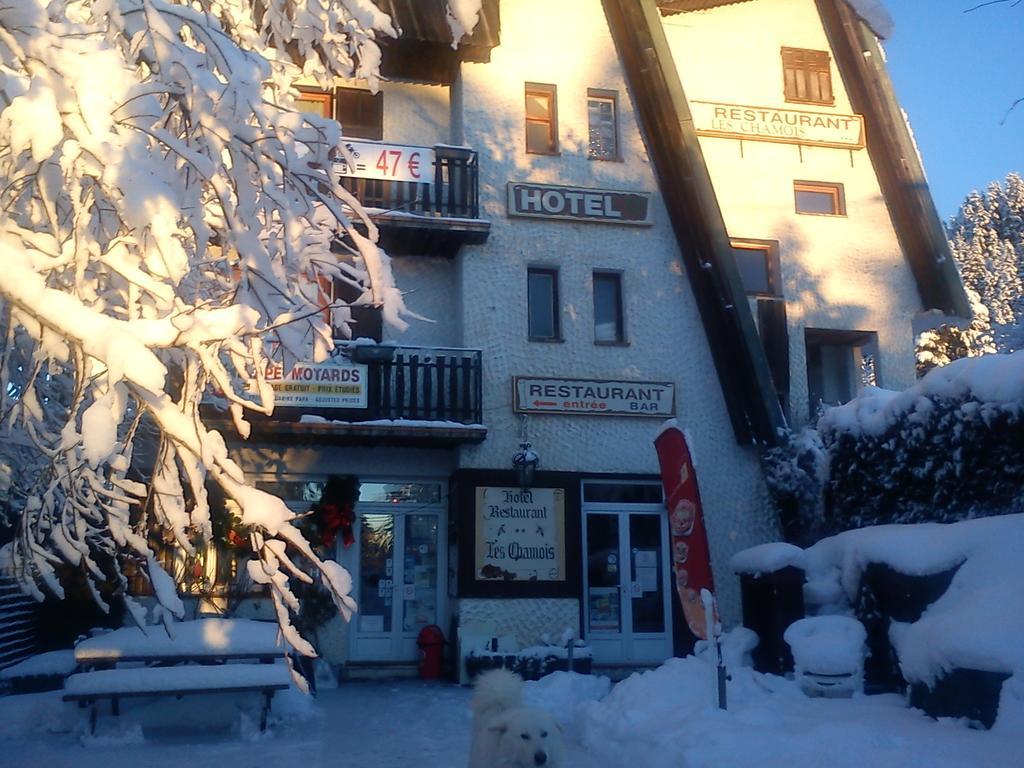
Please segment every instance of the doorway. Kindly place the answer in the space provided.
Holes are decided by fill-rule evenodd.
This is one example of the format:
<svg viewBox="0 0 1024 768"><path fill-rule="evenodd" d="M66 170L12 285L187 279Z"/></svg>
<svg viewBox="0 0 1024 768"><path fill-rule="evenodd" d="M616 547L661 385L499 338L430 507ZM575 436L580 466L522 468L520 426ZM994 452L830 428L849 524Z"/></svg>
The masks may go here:
<svg viewBox="0 0 1024 768"><path fill-rule="evenodd" d="M381 483L362 483L357 513L353 565L354 593L359 609L351 624L349 660L406 662L418 660L417 635L423 627L444 622L444 584L441 575L447 572L444 512L440 503L440 483L389 484Z"/></svg>
<svg viewBox="0 0 1024 768"><path fill-rule="evenodd" d="M583 528L585 561L584 566L584 624L588 641L593 649L595 662L602 664L625 664L661 662L672 655L671 613L666 515L660 502L654 503L643 501L613 500L618 494L602 488L590 493L585 482ZM660 485L643 492L642 498L661 497ZM588 497L604 499L600 501L586 501Z"/></svg>
<svg viewBox="0 0 1024 768"><path fill-rule="evenodd" d="M359 608L347 626L347 660L395 662L415 661L420 657L415 638L422 628L430 624L443 624L447 621L446 582L442 576L447 573L447 520L442 498L443 483L439 481L361 480L358 501L355 506L354 542L346 548L338 536L332 556L353 576L352 594ZM326 480L323 476L299 477L285 475L257 481L257 487L280 496L296 514L306 512L321 499Z"/></svg>

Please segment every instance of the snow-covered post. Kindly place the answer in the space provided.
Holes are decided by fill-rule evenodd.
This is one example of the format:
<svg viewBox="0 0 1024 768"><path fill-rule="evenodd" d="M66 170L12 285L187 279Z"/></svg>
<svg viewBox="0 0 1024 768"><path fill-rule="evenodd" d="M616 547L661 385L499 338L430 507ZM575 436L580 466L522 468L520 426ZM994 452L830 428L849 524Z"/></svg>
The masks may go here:
<svg viewBox="0 0 1024 768"><path fill-rule="evenodd" d="M717 619L716 600L708 589L701 589L701 599L704 610L706 625L706 634L709 647L713 651L717 674L717 706L723 710L727 709L727 672L722 655L720 642L721 626Z"/></svg>

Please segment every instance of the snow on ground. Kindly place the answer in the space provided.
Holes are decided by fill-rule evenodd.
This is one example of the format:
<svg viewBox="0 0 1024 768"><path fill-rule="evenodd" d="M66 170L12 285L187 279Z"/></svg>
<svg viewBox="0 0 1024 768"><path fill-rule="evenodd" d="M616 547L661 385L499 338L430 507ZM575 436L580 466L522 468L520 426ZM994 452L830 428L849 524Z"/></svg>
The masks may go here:
<svg viewBox="0 0 1024 768"><path fill-rule="evenodd" d="M538 683L527 683L527 699L570 715L566 768L847 768L899 768L921 765L937 768L1015 765L1024 744L1024 731L999 722L991 732L971 730L959 722L930 720L893 695L836 700L808 698L790 681L740 668L731 670L728 712L719 711L713 704L712 671L703 661L691 657L671 660L657 670L632 676L596 702L607 686L598 678L558 673ZM60 692L0 697L0 766L24 768L135 768L223 768L228 765L296 765L305 768L463 768L470 739L469 688L417 681L347 682L310 700L294 692L275 698L275 721L263 737L244 713L255 714L259 701L224 695L127 703L120 722L102 715L97 737L84 736L85 711L60 702Z"/></svg>

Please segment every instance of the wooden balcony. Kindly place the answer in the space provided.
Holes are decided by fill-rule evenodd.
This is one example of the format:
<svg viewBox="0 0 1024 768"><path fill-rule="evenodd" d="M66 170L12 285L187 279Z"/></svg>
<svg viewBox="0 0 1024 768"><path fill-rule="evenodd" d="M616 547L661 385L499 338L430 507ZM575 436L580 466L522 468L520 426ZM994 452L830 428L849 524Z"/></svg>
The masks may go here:
<svg viewBox="0 0 1024 768"><path fill-rule="evenodd" d="M482 354L480 350L447 348L403 347L383 344L363 346L339 343L337 355L342 366L356 369L365 391L364 403L346 407L319 407L315 405L279 404L272 417L252 417L253 432L263 439L290 441L407 445L438 447L483 441L487 430L482 424Z"/></svg>
<svg viewBox="0 0 1024 768"><path fill-rule="evenodd" d="M462 244L481 244L487 240L491 222L480 219L478 153L470 148L441 145L420 148L403 146L390 150L387 144L372 144L360 142L360 149L379 146L382 151L401 158L400 151L420 150L423 156L433 156L432 167L422 168L422 181L373 177L373 171L381 166L370 157L366 163L371 169L368 176L342 175L340 181L370 212L381 233L381 245L389 253L395 255L425 255L453 257ZM387 174L388 158L381 154Z"/></svg>

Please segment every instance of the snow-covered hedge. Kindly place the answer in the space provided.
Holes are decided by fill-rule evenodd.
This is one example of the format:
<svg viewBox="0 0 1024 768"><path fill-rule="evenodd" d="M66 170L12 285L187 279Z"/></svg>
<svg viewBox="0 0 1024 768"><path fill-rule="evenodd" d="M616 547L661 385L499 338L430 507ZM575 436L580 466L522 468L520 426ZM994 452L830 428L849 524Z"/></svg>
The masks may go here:
<svg viewBox="0 0 1024 768"><path fill-rule="evenodd" d="M1024 510L1024 351L1008 355L992 355L958 360L933 371L902 393L869 387L850 403L825 411L814 428L791 437L789 444L770 453L766 460L769 484L777 501L787 537L803 545L838 531L885 523L942 522Z"/></svg>
<svg viewBox="0 0 1024 768"><path fill-rule="evenodd" d="M938 574L957 568L948 588L914 621L891 623L888 636L896 651L902 676L909 682L931 685L957 667L1017 675L1024 671L1024 602L1019 598L1024 584L1019 556L1024 549L1024 515L1009 515L945 525L884 526L848 531L823 540L806 550L808 586L815 595L834 594L830 610L854 609L867 568L873 564L884 564L900 575L919 576Z"/></svg>

